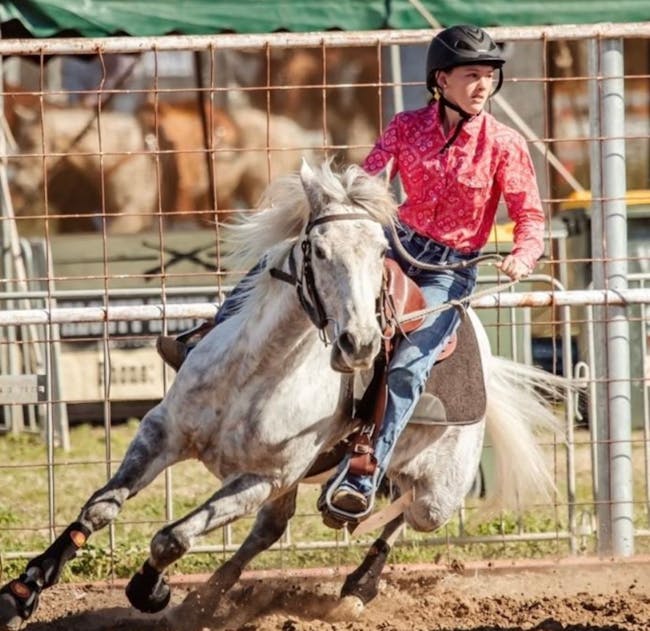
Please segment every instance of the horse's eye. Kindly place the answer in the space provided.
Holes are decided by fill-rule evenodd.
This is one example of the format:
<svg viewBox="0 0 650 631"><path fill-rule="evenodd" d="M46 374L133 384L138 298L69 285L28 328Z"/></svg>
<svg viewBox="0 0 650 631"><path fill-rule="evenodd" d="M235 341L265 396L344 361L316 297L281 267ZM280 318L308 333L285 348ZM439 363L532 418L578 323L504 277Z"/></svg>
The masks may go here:
<svg viewBox="0 0 650 631"><path fill-rule="evenodd" d="M324 248L320 246L316 245L314 248L314 253L315 257L322 260L326 258L327 254Z"/></svg>

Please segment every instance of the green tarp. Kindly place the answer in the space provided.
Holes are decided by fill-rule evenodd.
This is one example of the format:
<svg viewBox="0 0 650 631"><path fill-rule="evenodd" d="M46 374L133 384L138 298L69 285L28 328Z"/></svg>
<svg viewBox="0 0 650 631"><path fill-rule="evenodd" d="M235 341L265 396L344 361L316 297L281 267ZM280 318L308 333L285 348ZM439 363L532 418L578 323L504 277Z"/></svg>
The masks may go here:
<svg viewBox="0 0 650 631"><path fill-rule="evenodd" d="M420 3L443 25L462 23L469 23L484 27L493 26L529 26L561 24L589 24L603 22L641 22L650 20L650 0L460 0L425 0ZM390 13L389 24L390 28L409 29L427 28L427 22L408 0L391 0L390 5Z"/></svg>
<svg viewBox="0 0 650 631"><path fill-rule="evenodd" d="M195 34L210 34L226 32L251 33L266 33L282 30L302 32L331 30L372 30L385 28L408 29L428 28L429 23L409 0L0 0L0 21L3 37L44 37L78 35L89 37L122 34L137 36L160 35L172 33ZM514 25L575 24L602 22L633 22L650 20L650 0L547 0L527 1L505 0L421 0L421 4L443 25L466 22L483 26Z"/></svg>
<svg viewBox="0 0 650 631"><path fill-rule="evenodd" d="M334 28L348 30L380 29L386 26L386 0L110 0L3 0L0 6L0 22L5 23L12 19L17 20L28 32L37 37L49 37L63 32L72 32L88 37L121 34L144 36L174 33L193 34L211 34L224 32L265 33L280 30L303 31L320 31ZM7 29L3 36L11 36Z"/></svg>

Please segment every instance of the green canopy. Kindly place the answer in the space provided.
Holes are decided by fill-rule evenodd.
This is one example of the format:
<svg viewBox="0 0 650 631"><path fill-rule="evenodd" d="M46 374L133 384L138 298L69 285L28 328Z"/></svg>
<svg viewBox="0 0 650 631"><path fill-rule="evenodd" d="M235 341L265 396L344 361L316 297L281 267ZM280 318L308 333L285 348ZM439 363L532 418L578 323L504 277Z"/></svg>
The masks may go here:
<svg viewBox="0 0 650 631"><path fill-rule="evenodd" d="M590 24L604 22L640 22L650 20L650 0L644 0L505 0L423 0L420 4L443 25L467 23L485 27L494 26L529 26L563 24ZM409 0L391 0L390 5L389 27L393 28L408 29L427 28L428 23Z"/></svg>
<svg viewBox="0 0 650 631"><path fill-rule="evenodd" d="M210 34L227 32L248 33L267 33L281 30L300 32L335 30L373 30L385 28L406 29L428 28L429 24L410 0L2 0L0 7L0 22L3 37L46 37L79 35L87 37L118 35L147 36L173 33L192 34ZM443 25L467 22L483 26L515 26L557 24L578 24L604 22L633 22L650 20L650 2L646 0L574 0L570 2L563 0L421 0L421 4Z"/></svg>
<svg viewBox="0 0 650 631"><path fill-rule="evenodd" d="M11 19L16 20L33 36L48 37L64 32L90 37L123 34L138 36L162 35L171 33L194 34L210 34L226 32L251 33L265 33L281 30L308 32L331 29L354 30L380 29L386 26L386 0L138 0L6 0L0 8L0 21L4 23Z"/></svg>

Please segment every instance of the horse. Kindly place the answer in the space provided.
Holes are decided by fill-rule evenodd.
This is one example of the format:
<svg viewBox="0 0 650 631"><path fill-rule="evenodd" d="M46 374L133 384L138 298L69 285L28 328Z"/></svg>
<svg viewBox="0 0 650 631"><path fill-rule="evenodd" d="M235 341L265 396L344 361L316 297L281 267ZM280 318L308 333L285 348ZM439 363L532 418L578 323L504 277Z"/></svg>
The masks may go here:
<svg viewBox="0 0 650 631"><path fill-rule="evenodd" d="M314 159L323 152L318 148L330 143L329 137L321 131L306 130L288 117L271 114L243 103L227 111L206 102L203 106L208 124L212 126L212 137L209 144L214 151L212 164L215 201L211 200L210 173L206 159L205 141L199 108L195 101L146 103L137 113L145 130L158 139L163 173L177 176L165 180L172 180L173 185L163 188L161 198L162 212L179 222L203 213L211 222L213 214L204 212L216 206L221 220L229 218L236 207L255 208L270 180L299 168L301 158Z"/></svg>
<svg viewBox="0 0 650 631"><path fill-rule="evenodd" d="M169 604L171 592L164 571L190 549L196 537L254 513L255 523L240 547L208 580L157 621L158 628L198 629L205 625L228 590L235 585L249 561L279 540L295 510L298 485L314 473L317 464L358 427L352 411L355 380L368 374L381 347L383 331L375 312L383 287L383 269L389 244L385 231L395 222L397 206L384 173L373 177L354 165L335 171L328 160L315 168L304 162L299 171L273 180L262 199L266 211L249 215L228 227L229 240L224 255L229 269L243 269L263 258L265 270L249 278L240 310L210 331L188 355L163 400L146 414L114 477L87 500L78 517L43 553L30 561L24 573L0 589L0 629L14 628L32 615L42 591L56 582L65 563L75 555L91 534L111 523L125 503L173 463L190 458L199 459L223 484L204 504L155 533L148 558L125 590L132 605L143 612L160 612ZM380 570L403 522L422 532L440 528L461 505L477 473L486 425L491 431L496 453L503 455L512 496L524 497L526 484L545 492L552 483L530 422L532 418L551 428L555 417L531 382L547 385L553 376L491 357L487 338L476 317L470 316L478 338L488 400L487 412L473 423L452 426L409 424L399 441L387 473L398 494L411 494L413 500L387 525L360 567L347 577L341 595L363 604L376 594Z"/></svg>
<svg viewBox="0 0 650 631"><path fill-rule="evenodd" d="M381 78L379 54L376 47L345 47L272 49L267 59L267 51L238 53L238 63L233 64L238 82L248 87L247 93L254 107L265 111L268 107L272 113L287 117L306 130L320 131L325 124L334 142L349 163L361 162L375 142L380 130L381 98L377 86ZM256 68L253 78L242 70L252 62ZM241 63L242 59L250 63Z"/></svg>
<svg viewBox="0 0 650 631"><path fill-rule="evenodd" d="M99 232L105 223L107 232L113 234L135 233L152 227L157 211L158 187L150 185L157 180L156 164L141 125L133 115L116 111L104 111L99 115L89 108L60 106L48 103L40 114L40 109L18 102L13 106L12 120L18 153L10 157L12 193L19 202L17 215L45 217L42 207L46 193L51 207L47 215L60 215L60 221L71 215L72 231L84 226ZM41 153L46 156L48 169L46 173Z"/></svg>

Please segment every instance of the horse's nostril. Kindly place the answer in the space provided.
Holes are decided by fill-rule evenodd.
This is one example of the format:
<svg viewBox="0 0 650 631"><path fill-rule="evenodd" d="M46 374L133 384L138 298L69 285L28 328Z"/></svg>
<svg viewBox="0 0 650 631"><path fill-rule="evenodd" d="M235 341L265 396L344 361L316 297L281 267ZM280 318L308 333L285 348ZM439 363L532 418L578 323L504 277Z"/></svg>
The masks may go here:
<svg viewBox="0 0 650 631"><path fill-rule="evenodd" d="M339 350L350 358L365 359L374 355L378 352L378 339L374 336L363 334L360 335L347 331L341 333L338 339L338 344Z"/></svg>
<svg viewBox="0 0 650 631"><path fill-rule="evenodd" d="M340 348L345 354L351 355L355 353L357 346L357 341L356 337L352 334L346 331L342 333L339 337L338 342Z"/></svg>

